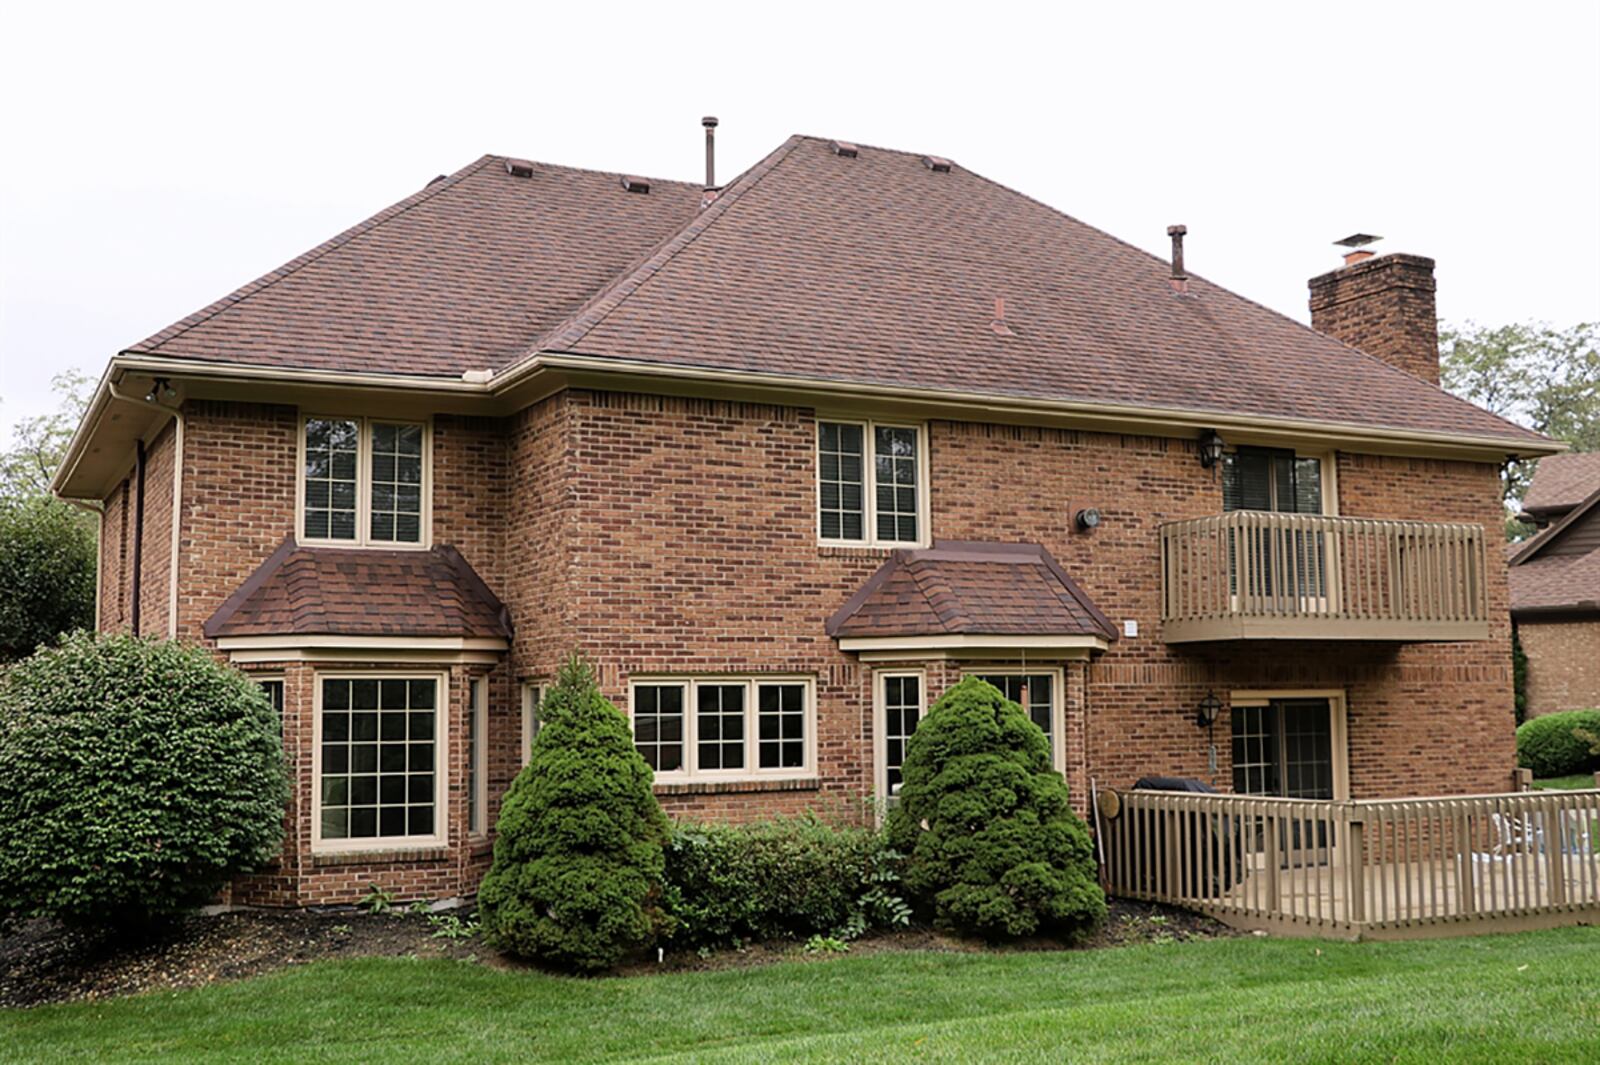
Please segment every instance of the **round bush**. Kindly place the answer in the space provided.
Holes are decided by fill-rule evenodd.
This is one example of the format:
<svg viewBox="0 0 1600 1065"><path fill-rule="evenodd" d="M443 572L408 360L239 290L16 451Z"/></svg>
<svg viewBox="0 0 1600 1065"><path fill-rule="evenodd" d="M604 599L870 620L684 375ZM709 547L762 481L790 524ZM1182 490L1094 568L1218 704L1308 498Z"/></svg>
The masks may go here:
<svg viewBox="0 0 1600 1065"><path fill-rule="evenodd" d="M0 680L0 919L48 915L73 924L141 925L207 901L231 876L257 868L280 852L288 787L278 723L266 694L246 676L220 663L203 648L128 636L78 633L13 665Z"/></svg>
<svg viewBox="0 0 1600 1065"><path fill-rule="evenodd" d="M890 845L909 856L906 883L916 897L932 907L935 923L942 928L995 940L1043 933L1072 935L1103 920L1107 905L1099 887L1087 827L1070 809L1065 781L1052 769L1048 740L1020 707L984 681L971 676L946 692L931 708L908 742L898 803L891 809L887 826Z"/></svg>
<svg viewBox="0 0 1600 1065"><path fill-rule="evenodd" d="M1529 720L1517 728L1516 737L1519 765L1532 770L1536 778L1558 777L1600 769L1600 755L1591 754L1590 742L1574 734L1575 728L1600 736L1600 709L1587 709L1544 714Z"/></svg>
<svg viewBox="0 0 1600 1065"><path fill-rule="evenodd" d="M667 822L652 792L652 773L635 748L626 717L598 691L592 672L575 657L567 662L541 705L542 724L528 762L507 793L498 821L493 863L478 892L479 911L487 942L502 951L569 969L591 973L614 966L630 952L651 943L663 924L660 902Z"/></svg>

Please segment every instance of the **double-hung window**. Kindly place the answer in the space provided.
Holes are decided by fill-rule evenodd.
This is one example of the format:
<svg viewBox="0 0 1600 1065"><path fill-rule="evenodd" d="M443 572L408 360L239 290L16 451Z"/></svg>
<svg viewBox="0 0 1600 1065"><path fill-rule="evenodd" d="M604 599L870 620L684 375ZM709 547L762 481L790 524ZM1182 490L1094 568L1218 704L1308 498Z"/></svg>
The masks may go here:
<svg viewBox="0 0 1600 1065"><path fill-rule="evenodd" d="M532 745L541 725L541 708L543 693L543 686L537 683L525 682L522 687L521 748L521 756L518 766L525 766L530 758Z"/></svg>
<svg viewBox="0 0 1600 1065"><path fill-rule="evenodd" d="M314 847L318 849L363 849L440 843L445 839L444 794L444 713L439 700L444 687L441 675L319 675L315 724Z"/></svg>
<svg viewBox="0 0 1600 1065"><path fill-rule="evenodd" d="M890 424L867 421L818 420L817 447L818 537L823 544L870 545L918 545L929 541L926 478L926 435L923 426Z"/></svg>
<svg viewBox="0 0 1600 1065"><path fill-rule="evenodd" d="M426 424L379 419L308 416L302 421L300 479L300 540L306 544L428 546L430 430Z"/></svg>
<svg viewBox="0 0 1600 1065"><path fill-rule="evenodd" d="M907 744L923 716L925 699L925 675L920 672L880 673L877 678L879 711L878 772L877 786L883 799L891 800L898 796L902 782L902 772Z"/></svg>
<svg viewBox="0 0 1600 1065"><path fill-rule="evenodd" d="M814 687L809 677L746 677L637 679L631 686L630 705L636 747L661 780L805 776L815 772L815 720Z"/></svg>

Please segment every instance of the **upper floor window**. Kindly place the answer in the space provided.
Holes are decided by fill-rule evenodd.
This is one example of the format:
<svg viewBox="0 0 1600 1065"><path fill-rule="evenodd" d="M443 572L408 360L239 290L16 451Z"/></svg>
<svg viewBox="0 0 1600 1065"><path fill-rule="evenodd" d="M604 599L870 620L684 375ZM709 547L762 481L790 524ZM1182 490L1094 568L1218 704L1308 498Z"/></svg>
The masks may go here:
<svg viewBox="0 0 1600 1065"><path fill-rule="evenodd" d="M1324 513L1323 462L1319 457L1298 455L1293 451L1263 448L1241 447L1223 455L1223 498L1225 511L1245 510L1311 514Z"/></svg>
<svg viewBox="0 0 1600 1065"><path fill-rule="evenodd" d="M355 545L369 544L426 545L429 513L429 434L427 425L362 418L334 418L311 416L303 419L300 504L300 538L302 542Z"/></svg>
<svg viewBox="0 0 1600 1065"><path fill-rule="evenodd" d="M854 421L819 421L817 455L818 485L818 536L823 543L862 545L913 545L928 542L925 429L920 426Z"/></svg>

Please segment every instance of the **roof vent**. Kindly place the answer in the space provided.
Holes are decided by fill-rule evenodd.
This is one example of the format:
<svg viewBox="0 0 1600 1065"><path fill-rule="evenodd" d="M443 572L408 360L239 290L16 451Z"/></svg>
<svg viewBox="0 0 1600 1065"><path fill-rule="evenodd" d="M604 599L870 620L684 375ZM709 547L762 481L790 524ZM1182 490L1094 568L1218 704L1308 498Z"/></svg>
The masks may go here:
<svg viewBox="0 0 1600 1065"><path fill-rule="evenodd" d="M635 176L622 176L621 185L627 192L641 194L648 194L650 190L650 185L647 179Z"/></svg>
<svg viewBox="0 0 1600 1065"><path fill-rule="evenodd" d="M446 180L447 176L443 174L440 174L428 182L426 187L430 187L441 182Z"/></svg>
<svg viewBox="0 0 1600 1065"><path fill-rule="evenodd" d="M857 158L859 153L859 149L857 145L849 142L835 140L830 142L830 149L836 155L845 158Z"/></svg>
<svg viewBox="0 0 1600 1065"><path fill-rule="evenodd" d="M533 165L530 161L517 159L507 159L505 164L507 173L515 177L530 178L533 174Z"/></svg>
<svg viewBox="0 0 1600 1065"><path fill-rule="evenodd" d="M950 160L942 157L933 156L929 155L922 158L922 162L927 168L936 173L950 173L952 164Z"/></svg>

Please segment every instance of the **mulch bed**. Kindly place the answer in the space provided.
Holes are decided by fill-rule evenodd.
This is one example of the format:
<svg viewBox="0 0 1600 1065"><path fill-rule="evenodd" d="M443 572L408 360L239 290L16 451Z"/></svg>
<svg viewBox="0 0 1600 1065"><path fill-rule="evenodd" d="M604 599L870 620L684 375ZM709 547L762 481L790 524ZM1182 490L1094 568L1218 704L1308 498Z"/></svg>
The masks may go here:
<svg viewBox="0 0 1600 1065"><path fill-rule="evenodd" d="M187 917L160 932L139 940L67 929L46 921L32 921L0 938L0 1007L18 1007L198 986L222 980L235 980L313 961L374 956L450 958L499 966L515 966L486 948L478 939L439 939L425 916L398 911L382 915L340 908L332 911L239 911ZM1209 918L1161 906L1112 900L1109 920L1087 941L1069 946L1053 940L1028 940L996 948L919 928L851 943L850 956L909 951L969 952L1086 949L1215 938L1238 934ZM640 962L621 969L623 976L665 971L715 970L838 955L808 954L798 942L774 942L702 955L692 952L668 953L662 962Z"/></svg>

